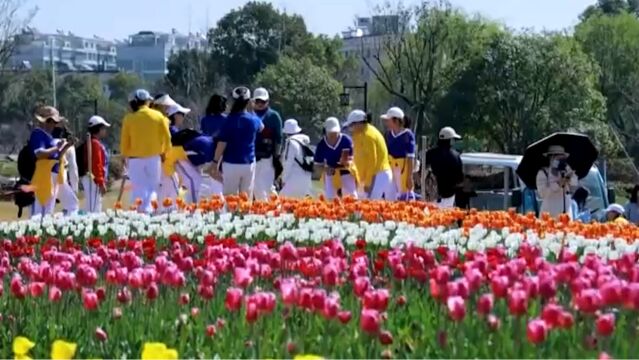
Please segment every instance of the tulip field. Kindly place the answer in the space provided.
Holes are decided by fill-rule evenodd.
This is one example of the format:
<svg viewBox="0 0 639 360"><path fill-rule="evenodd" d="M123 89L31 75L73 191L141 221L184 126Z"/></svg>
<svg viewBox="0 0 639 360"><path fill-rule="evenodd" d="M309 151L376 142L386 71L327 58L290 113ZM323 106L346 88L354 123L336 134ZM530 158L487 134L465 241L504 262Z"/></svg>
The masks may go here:
<svg viewBox="0 0 639 360"><path fill-rule="evenodd" d="M639 227L610 224L583 224L504 212L437 210L423 202L288 200L249 203L245 197L229 197L225 201L215 198L193 206L167 201L157 207L175 207L176 211L152 216L116 209L100 214L67 217L55 216L0 224L0 358L132 358L155 359L194 358L476 358L631 358L639 355L639 267L637 250Z"/></svg>

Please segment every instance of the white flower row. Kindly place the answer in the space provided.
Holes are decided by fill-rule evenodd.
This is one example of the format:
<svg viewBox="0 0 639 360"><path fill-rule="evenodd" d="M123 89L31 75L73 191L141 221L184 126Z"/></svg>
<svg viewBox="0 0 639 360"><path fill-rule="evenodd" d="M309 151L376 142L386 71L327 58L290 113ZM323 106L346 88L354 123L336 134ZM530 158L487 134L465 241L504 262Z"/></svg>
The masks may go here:
<svg viewBox="0 0 639 360"><path fill-rule="evenodd" d="M165 238L173 234L179 234L193 240L202 242L207 234L212 234L221 237L230 237L248 240L275 239L279 242L290 241L296 243L319 243L331 239L338 239L351 246L359 239L364 239L367 243L384 247L403 247L409 244L428 249L435 249L442 246L463 252L467 250L481 251L497 247L504 247L510 256L514 256L524 241L541 249L544 256L558 255L563 244L567 250L581 254L596 254L606 259L618 259L623 253L638 253L638 242L630 244L623 239L616 239L611 236L597 239L589 239L570 233L546 233L542 238L532 231L525 233L511 233L508 227L499 231L489 230L481 226L471 229L467 237L459 228L431 227L422 227L400 222L374 223L317 219L297 219L291 214L271 215L244 215L205 213L198 212L191 214L181 212L152 216L131 212L110 210L106 213L65 217L58 215L53 217L35 218L29 220L0 223L0 236L10 239L29 235L64 238L68 236L85 239L96 235L105 238L133 238L156 237Z"/></svg>

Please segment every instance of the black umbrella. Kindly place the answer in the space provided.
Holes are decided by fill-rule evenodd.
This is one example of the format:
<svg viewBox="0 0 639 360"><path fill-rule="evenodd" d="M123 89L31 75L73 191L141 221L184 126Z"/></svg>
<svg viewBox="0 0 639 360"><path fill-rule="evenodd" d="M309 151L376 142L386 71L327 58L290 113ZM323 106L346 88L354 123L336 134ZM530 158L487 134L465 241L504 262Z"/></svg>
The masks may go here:
<svg viewBox="0 0 639 360"><path fill-rule="evenodd" d="M536 179L538 171L543 167L548 166L548 160L545 154L550 146L555 145L562 146L569 155L567 162L580 180L587 175L598 156L598 151L588 136L582 134L572 133L555 133L530 145L526 150L523 158L517 169L517 173L529 189L536 189Z"/></svg>

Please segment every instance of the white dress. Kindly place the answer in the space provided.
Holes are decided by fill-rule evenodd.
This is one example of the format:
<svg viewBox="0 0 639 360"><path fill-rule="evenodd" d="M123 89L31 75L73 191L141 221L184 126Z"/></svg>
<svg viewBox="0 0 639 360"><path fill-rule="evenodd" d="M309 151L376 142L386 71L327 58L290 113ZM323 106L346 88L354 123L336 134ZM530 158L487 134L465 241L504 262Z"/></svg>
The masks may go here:
<svg viewBox="0 0 639 360"><path fill-rule="evenodd" d="M537 189L542 202L541 204L540 213L549 213L553 218L557 218L561 214L565 213L572 219L571 205L572 199L570 194L571 188L578 186L578 178L574 174L570 179L570 184L563 189L559 184L560 177L551 173L553 172L548 168L542 168L537 174L536 181ZM568 167L566 171L571 172L572 170Z"/></svg>

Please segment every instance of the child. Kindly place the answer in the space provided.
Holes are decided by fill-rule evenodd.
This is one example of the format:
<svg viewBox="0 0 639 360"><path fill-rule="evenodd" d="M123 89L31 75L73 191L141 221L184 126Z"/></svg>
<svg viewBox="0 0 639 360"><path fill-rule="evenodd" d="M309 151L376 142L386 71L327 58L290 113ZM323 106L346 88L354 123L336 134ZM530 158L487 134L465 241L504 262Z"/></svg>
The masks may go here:
<svg viewBox="0 0 639 360"><path fill-rule="evenodd" d="M105 148L101 142L106 136L107 130L111 125L101 117L96 115L91 117L88 122L89 128L89 132L91 136L91 158L84 168L88 169L91 165L91 174L88 173L82 177L82 182L85 193L85 203L84 210L89 213L102 212L102 197L106 192L106 176L108 164L107 161L107 156ZM88 151L86 146L83 151Z"/></svg>

